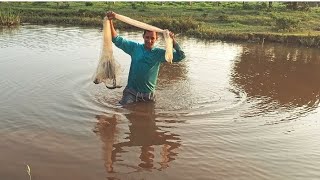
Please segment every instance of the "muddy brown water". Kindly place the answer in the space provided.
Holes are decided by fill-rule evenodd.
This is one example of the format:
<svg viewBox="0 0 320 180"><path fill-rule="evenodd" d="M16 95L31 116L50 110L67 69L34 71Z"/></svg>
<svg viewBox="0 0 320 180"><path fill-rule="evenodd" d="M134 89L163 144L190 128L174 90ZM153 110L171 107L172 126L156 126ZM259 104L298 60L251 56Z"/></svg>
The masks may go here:
<svg viewBox="0 0 320 180"><path fill-rule="evenodd" d="M121 97L123 88L110 90L101 85L95 85L91 79L99 58L102 35L100 29L72 27L26 25L16 29L0 29L0 106L0 179L29 179L26 169L26 164L30 166L32 179L78 179L208 179L320 179L320 113L319 109L320 89L320 50L316 49L277 44L237 43L229 43L213 41L205 41L179 36L178 41L188 57L179 64L164 64L161 68L158 81L156 104L137 104L127 107L118 106L117 102ZM118 49L114 49L115 58L119 61L122 67L122 82L125 86L131 58ZM122 36L141 42L141 32L130 32L118 31Z"/></svg>

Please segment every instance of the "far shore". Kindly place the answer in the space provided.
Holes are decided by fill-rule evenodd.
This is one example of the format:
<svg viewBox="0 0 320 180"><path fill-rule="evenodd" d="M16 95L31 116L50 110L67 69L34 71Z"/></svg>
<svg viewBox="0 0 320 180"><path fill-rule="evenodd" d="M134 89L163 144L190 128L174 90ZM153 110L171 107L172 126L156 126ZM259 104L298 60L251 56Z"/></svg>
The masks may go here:
<svg viewBox="0 0 320 180"><path fill-rule="evenodd" d="M169 29L177 34L209 40L238 41L257 43L273 42L289 44L294 44L311 47L320 47L320 9L317 4L307 4L309 9L288 9L288 4L278 2L274 2L270 5L265 2L186 2L0 2L0 10L4 11L10 9L11 13L20 17L19 23L69 25L80 26L101 27L103 18L105 14L108 10L112 10L118 13L143 22L165 29ZM132 30L132 26L116 21L116 28L123 30Z"/></svg>

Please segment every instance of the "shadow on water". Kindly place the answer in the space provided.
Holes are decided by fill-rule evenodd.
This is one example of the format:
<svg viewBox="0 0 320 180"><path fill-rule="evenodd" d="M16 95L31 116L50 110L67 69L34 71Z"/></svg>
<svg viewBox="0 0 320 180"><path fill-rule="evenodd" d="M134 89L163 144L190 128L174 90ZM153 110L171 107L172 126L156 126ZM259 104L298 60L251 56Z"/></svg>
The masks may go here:
<svg viewBox="0 0 320 180"><path fill-rule="evenodd" d="M116 114L111 116L105 115L97 115L96 117L98 121L94 130L94 132L98 134L103 144L103 154L106 170L110 176L113 176L109 173L114 173L119 172L122 166L128 169L134 169L133 172L139 172L143 170L161 170L169 167L169 163L174 160L175 160L178 155L176 151L181 145L179 135L162 130L157 124L156 121L155 107L154 103L139 103L123 107L131 112L123 115L125 116ZM122 117L129 121L129 132L127 133L125 138L121 139L116 137L120 133L117 129L117 123ZM134 161L137 164L132 164L133 161L128 162L124 159L132 159L130 158L124 158L131 148L138 149L139 153L133 153L133 155L140 154L138 160ZM156 154L160 154L160 157L156 158ZM158 148L160 152L156 152Z"/></svg>
<svg viewBox="0 0 320 180"><path fill-rule="evenodd" d="M279 46L275 44L260 46L248 44L250 45L244 45L243 51L234 64L231 81L234 86L246 92L248 97L247 101L254 104L254 108L256 111L247 112L245 116L256 116L270 112L277 112L280 108L284 111L291 112L291 115L279 120L281 121L295 119L303 115L316 109L319 103L320 95L320 56L319 49Z"/></svg>

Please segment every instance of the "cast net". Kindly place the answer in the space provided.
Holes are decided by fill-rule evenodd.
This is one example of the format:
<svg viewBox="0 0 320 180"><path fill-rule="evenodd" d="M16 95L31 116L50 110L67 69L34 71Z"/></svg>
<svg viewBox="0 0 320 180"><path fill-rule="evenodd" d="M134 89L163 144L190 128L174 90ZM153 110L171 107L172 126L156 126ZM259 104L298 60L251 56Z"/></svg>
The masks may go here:
<svg viewBox="0 0 320 180"><path fill-rule="evenodd" d="M104 82L106 87L110 89L119 88L121 87L120 82L120 74L121 68L119 63L114 59L112 45L112 38L110 24L110 22L106 17L103 22L103 39L101 52L98 65L96 70L94 74L94 83L97 84Z"/></svg>

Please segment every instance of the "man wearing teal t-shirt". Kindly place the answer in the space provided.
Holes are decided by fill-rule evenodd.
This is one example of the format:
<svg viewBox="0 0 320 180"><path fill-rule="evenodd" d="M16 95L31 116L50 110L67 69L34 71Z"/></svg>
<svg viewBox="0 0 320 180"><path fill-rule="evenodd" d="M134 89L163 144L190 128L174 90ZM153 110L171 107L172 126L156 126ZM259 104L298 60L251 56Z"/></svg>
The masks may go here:
<svg viewBox="0 0 320 180"><path fill-rule="evenodd" d="M157 82L158 74L161 63L166 62L165 57L165 50L160 48L154 47L154 45L158 38L158 34L155 32L145 30L143 36L144 44L142 44L132 41L126 39L118 35L114 28L112 19L116 16L114 12L108 12L107 16L110 21L111 30L112 36L112 40L115 45L131 56L131 64L128 79L128 83L126 87L123 92L123 96L120 102L121 105L142 101L155 101L155 96L154 94ZM185 55L176 41L174 37L174 33L170 32L169 34L173 41L173 47L175 51L173 53L173 62L178 62L184 59Z"/></svg>

